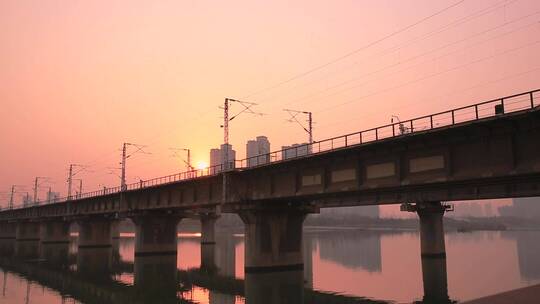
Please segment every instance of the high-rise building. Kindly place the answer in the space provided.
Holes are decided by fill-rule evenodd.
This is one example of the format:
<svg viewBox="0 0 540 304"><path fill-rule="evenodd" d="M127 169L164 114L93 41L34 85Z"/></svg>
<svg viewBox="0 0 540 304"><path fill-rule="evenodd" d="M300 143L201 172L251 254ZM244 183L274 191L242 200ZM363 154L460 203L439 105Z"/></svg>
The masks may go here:
<svg viewBox="0 0 540 304"><path fill-rule="evenodd" d="M247 166L250 167L268 163L270 162L270 143L266 136L259 136L254 140L249 140L246 145L246 150Z"/></svg>
<svg viewBox="0 0 540 304"><path fill-rule="evenodd" d="M210 168L217 166L221 164L220 153L220 149L211 149L210 152Z"/></svg>
<svg viewBox="0 0 540 304"><path fill-rule="evenodd" d="M234 169L235 167L236 151L232 149L232 145L228 144L222 144L220 147L220 156L221 164L226 164L226 168L230 169ZM228 157L228 160L225 158ZM226 155L227 152L227 156Z"/></svg>
<svg viewBox="0 0 540 304"><path fill-rule="evenodd" d="M210 149L210 163L211 173L216 173L221 172L225 165L230 169L234 169L235 167L236 151L232 149L232 145L228 144L222 144L219 149ZM226 155L226 151L227 153L228 161L225 161Z"/></svg>
<svg viewBox="0 0 540 304"><path fill-rule="evenodd" d="M283 160L288 159L294 158L307 155L312 153L312 147L310 144L306 143L301 143L303 144L294 144L290 146L282 146L282 155L281 155Z"/></svg>

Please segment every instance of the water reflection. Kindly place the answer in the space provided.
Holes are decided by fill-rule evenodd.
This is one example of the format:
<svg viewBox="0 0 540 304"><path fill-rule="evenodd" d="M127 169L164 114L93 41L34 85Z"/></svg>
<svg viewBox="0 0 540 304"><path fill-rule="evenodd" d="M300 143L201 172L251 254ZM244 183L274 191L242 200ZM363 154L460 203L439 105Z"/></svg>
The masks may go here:
<svg viewBox="0 0 540 304"><path fill-rule="evenodd" d="M432 303L450 303L450 299L467 300L531 284L540 281L540 249L537 241L540 236L538 232L448 234L447 259L420 259L418 235L414 233L391 233L356 231L320 231L306 233L304 237L304 270L269 273L243 273L243 237L230 233L220 234L210 252L203 252L195 235L179 237L178 256L134 256L133 237L125 237L108 248L83 248L78 250L73 238L71 244L39 244L0 239L0 279L2 283L2 304L24 303L27 296L30 303L61 303L67 299L84 303L201 303L205 304L280 303L382 303L358 298L364 296L401 302ZM504 263L494 263L493 256L499 256ZM493 273L504 273L503 277Z"/></svg>
<svg viewBox="0 0 540 304"><path fill-rule="evenodd" d="M304 303L303 271L284 271L284 272L264 273L247 273L245 276L245 296L247 304L287 304Z"/></svg>
<svg viewBox="0 0 540 304"><path fill-rule="evenodd" d="M359 268L372 272L381 272L382 268L381 253L381 232L371 231L344 231L338 234L331 231L322 232L317 235L317 238L320 249L320 254L321 258L330 260L352 269Z"/></svg>
<svg viewBox="0 0 540 304"><path fill-rule="evenodd" d="M514 234L515 240L516 238L519 267L521 275L524 280L529 281L540 280L540 241L538 237L538 233L532 232L525 232Z"/></svg>

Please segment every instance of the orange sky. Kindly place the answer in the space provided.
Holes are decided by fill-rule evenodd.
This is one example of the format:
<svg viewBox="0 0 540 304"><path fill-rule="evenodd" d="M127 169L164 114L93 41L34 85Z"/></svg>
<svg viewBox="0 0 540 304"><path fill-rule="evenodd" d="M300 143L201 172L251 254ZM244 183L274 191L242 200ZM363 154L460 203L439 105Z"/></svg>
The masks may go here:
<svg viewBox="0 0 540 304"><path fill-rule="evenodd" d="M540 87L540 2L535 0L467 0L430 19L369 47L363 47L459 1L380 1L165 1L47 1L0 1L0 171L0 191L9 191L11 184L23 184L30 193L34 176L51 176L51 187L65 195L68 163L88 164L92 172L81 174L88 192L104 185L116 186L120 181L105 168L118 166L121 143L127 141L147 145L152 155L136 155L128 161L128 182L174 173L184 168L171 156L168 147L190 147L195 161L208 161L208 150L222 142L220 106L226 96L259 103L258 110L270 114L263 117L240 116L231 123L231 141L241 158L245 157L245 141L259 135L269 136L273 151L285 144L307 141L307 135L300 127L285 122L284 108L296 108L314 112L316 140L387 123L393 113L403 119ZM264 89L359 49L356 53L324 68L269 90ZM40 196L44 198L47 185L43 185Z"/></svg>

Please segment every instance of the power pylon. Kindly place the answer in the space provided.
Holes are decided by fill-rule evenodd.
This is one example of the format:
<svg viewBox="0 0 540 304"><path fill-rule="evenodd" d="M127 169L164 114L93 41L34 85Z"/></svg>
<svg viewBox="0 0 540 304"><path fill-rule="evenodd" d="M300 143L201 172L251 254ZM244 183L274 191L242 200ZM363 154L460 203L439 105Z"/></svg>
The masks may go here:
<svg viewBox="0 0 540 304"><path fill-rule="evenodd" d="M72 196L72 187L73 177L77 175L79 173L84 171L88 171L86 166L78 164L71 164L69 165L68 184L68 200L70 200ZM74 172L73 168L79 168L79 170Z"/></svg>
<svg viewBox="0 0 540 304"><path fill-rule="evenodd" d="M42 180L48 181L51 178L47 177L36 177L34 181L34 185L33 192L34 190L33 198L33 202L36 206L37 205L39 204L38 199L38 189L40 185L39 181Z"/></svg>
<svg viewBox="0 0 540 304"><path fill-rule="evenodd" d="M261 116L265 114L253 111L252 107L258 104L252 102L242 101L230 98L225 98L224 105L222 109L224 110L224 122L221 126L224 130L224 148L225 150L223 154L224 158L222 165L222 169L223 175L222 200L224 204L227 200L227 176L226 172L233 167L229 163L229 122L244 113ZM229 109L232 102L239 105L243 108L236 114L229 118Z"/></svg>
<svg viewBox="0 0 540 304"><path fill-rule="evenodd" d="M188 170L188 171L192 171L195 168L192 166L191 157L191 153L190 149L186 148L168 148L174 153L170 156L175 157L182 159L186 166ZM180 154L178 154L182 152L187 152L187 160L183 160Z"/></svg>
<svg viewBox="0 0 540 304"><path fill-rule="evenodd" d="M21 185L12 185L11 190L10 196L10 200L8 205L8 209L13 209L14 199L14 195L15 193L19 193L19 192L15 190L18 188L22 188L25 186Z"/></svg>
<svg viewBox="0 0 540 304"><path fill-rule="evenodd" d="M122 150L122 160L120 164L121 164L121 190L124 191L126 190L126 162L128 158L137 153L148 154L152 154L143 150L143 149L147 147L148 146L131 143L123 143ZM129 154L128 153L128 146L132 146L136 148L135 151L134 151Z"/></svg>
<svg viewBox="0 0 540 304"><path fill-rule="evenodd" d="M288 109L283 109L291 116L286 120L289 122L295 122L303 128L308 134L308 139L310 144L314 143L313 142L313 127L312 112L305 111L301 111ZM307 119L307 123L308 123L307 127L301 122L299 121L297 117L300 114L305 114L308 116Z"/></svg>

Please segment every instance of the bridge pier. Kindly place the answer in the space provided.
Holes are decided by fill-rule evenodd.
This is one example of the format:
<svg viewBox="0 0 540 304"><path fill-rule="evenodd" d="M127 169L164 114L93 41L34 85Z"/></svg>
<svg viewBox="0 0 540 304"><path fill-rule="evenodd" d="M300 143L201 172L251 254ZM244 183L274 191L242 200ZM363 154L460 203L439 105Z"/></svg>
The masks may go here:
<svg viewBox="0 0 540 304"><path fill-rule="evenodd" d="M447 286L446 256L443 217L445 212L450 206L441 204L440 202L425 202L414 205L402 204L402 210L417 213L420 220L420 236L421 250L422 270L424 293L423 303L450 303Z"/></svg>
<svg viewBox="0 0 540 304"><path fill-rule="evenodd" d="M445 241L443 222L443 217L446 207L439 202L430 202L428 203L420 203L416 205L416 212L418 213L420 220L420 230L421 252L422 258L446 258Z"/></svg>
<svg viewBox="0 0 540 304"><path fill-rule="evenodd" d="M69 229L70 223L65 221L46 221L41 223L40 240L42 245L49 244L62 244L70 242L70 238Z"/></svg>
<svg viewBox="0 0 540 304"><path fill-rule="evenodd" d="M201 222L201 263L200 267L203 269L212 271L217 269L216 262L216 249L215 228L215 224L218 218L216 214L210 213L212 214L201 214L200 218Z"/></svg>
<svg viewBox="0 0 540 304"><path fill-rule="evenodd" d="M238 212L245 225L245 289L246 303L268 304L287 303L303 303L304 293L304 283L303 270L304 266L303 255L303 221L309 211L298 208L287 207L280 209L263 209L245 210Z"/></svg>
<svg viewBox="0 0 540 304"><path fill-rule="evenodd" d="M172 299L176 297L177 269L177 226L182 217L175 215L143 215L133 217L132 219L136 227L135 254L134 268L135 272L134 282L136 289L141 291L141 295L153 301Z"/></svg>
<svg viewBox="0 0 540 304"><path fill-rule="evenodd" d="M16 236L16 228L18 226L14 223L4 222L0 222L0 240L15 240Z"/></svg>
<svg viewBox="0 0 540 304"><path fill-rule="evenodd" d="M240 211L240 216L245 225L245 273L251 273L293 271L303 270L303 248L302 243L303 222L307 214L306 211L294 208L287 208L279 210L273 209L250 210Z"/></svg>
<svg viewBox="0 0 540 304"><path fill-rule="evenodd" d="M65 221L46 221L41 223L40 240L40 258L59 266L67 266L69 250L70 238L69 229L70 223Z"/></svg>
<svg viewBox="0 0 540 304"><path fill-rule="evenodd" d="M105 276L109 274L112 264L112 247L111 226L111 222L109 219L99 218L91 218L79 221L79 236L78 243L77 268L79 272L99 276Z"/></svg>
<svg viewBox="0 0 540 304"><path fill-rule="evenodd" d="M18 222L16 228L16 241L20 242L27 241L40 241L40 223L36 222Z"/></svg>
<svg viewBox="0 0 540 304"><path fill-rule="evenodd" d="M424 293L423 303L450 303L447 286L446 258L445 241L443 221L443 215L447 208L439 202L431 202L420 205L417 204L417 210L420 220L421 255L422 261L422 270Z"/></svg>
<svg viewBox="0 0 540 304"><path fill-rule="evenodd" d="M45 260L49 263L61 268L69 266L69 243L52 243L44 244L42 243L40 251L40 258Z"/></svg>
<svg viewBox="0 0 540 304"><path fill-rule="evenodd" d="M14 255L15 250L16 228L17 225L14 223L4 222L0 222L0 256L10 257Z"/></svg>
<svg viewBox="0 0 540 304"><path fill-rule="evenodd" d="M141 216L134 216L132 219L136 227L135 246L135 257L150 256L165 256L170 255L176 258L177 254L177 226L181 218L180 216L174 215L143 215Z"/></svg>
<svg viewBox="0 0 540 304"><path fill-rule="evenodd" d="M112 246L111 221L107 219L86 219L79 222L79 232L78 247L79 249L94 248L109 248Z"/></svg>
<svg viewBox="0 0 540 304"><path fill-rule="evenodd" d="M16 233L15 256L19 258L31 259L35 259L39 258L40 238L40 223L36 222L17 222Z"/></svg>

